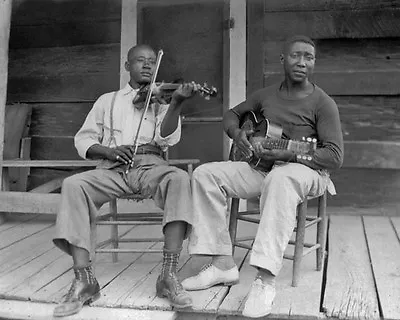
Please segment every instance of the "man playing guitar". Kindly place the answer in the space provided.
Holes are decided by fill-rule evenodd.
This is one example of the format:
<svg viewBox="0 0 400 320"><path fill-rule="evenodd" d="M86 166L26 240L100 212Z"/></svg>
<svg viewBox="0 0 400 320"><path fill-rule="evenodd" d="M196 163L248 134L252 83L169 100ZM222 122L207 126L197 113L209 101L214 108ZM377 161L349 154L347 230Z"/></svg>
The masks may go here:
<svg viewBox="0 0 400 320"><path fill-rule="evenodd" d="M208 288L217 284L233 284L239 281L238 269L232 258L232 245L228 230L226 214L228 196L245 199L260 197L260 209L261 217L250 257L250 264L259 270L247 296L242 315L249 317L261 317L270 313L275 294L275 278L281 269L284 252L296 223L296 206L307 198L320 196L327 190L334 194L334 189L328 171L339 168L343 161L343 140L337 104L323 90L309 80L315 65L316 46L310 38L303 36L296 36L286 40L280 59L283 66L285 78L282 82L256 91L248 99L227 112L223 120L224 129L244 158L255 159L273 164L263 169L245 161L214 162L202 165L195 170L192 177L192 185L194 216L192 233L189 239L189 253L195 255L212 255L212 262L201 270L199 274L183 280L182 285L187 290L199 290ZM299 140L303 137L308 137L310 142L318 140L317 148L305 156L298 157L295 150L287 147L276 148L268 145L268 138L259 126L265 119L282 127L282 139ZM255 127L248 130L242 120L250 111L261 120L254 121Z"/></svg>

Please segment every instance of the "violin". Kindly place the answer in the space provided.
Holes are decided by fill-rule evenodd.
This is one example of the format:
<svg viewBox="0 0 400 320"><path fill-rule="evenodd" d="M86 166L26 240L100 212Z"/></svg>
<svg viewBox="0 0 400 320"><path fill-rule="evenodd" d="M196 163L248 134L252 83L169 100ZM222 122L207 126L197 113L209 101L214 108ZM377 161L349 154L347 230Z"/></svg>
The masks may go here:
<svg viewBox="0 0 400 320"><path fill-rule="evenodd" d="M166 104L170 103L172 96L173 92L182 84L181 82L167 83L162 82L160 83L154 83L154 87L152 91L152 95L151 98L152 102L160 102ZM215 97L218 93L216 88L212 86L212 88L208 87L207 83L200 87L198 92L202 96L208 101L211 97ZM139 104L145 101L150 87L149 83L146 85L141 87L138 92L133 101L134 104Z"/></svg>

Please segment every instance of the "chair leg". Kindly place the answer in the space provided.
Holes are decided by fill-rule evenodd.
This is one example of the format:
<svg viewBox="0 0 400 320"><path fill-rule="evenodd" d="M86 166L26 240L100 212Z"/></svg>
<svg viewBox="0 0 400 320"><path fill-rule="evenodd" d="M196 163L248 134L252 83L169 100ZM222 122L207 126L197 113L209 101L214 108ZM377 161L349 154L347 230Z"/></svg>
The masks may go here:
<svg viewBox="0 0 400 320"><path fill-rule="evenodd" d="M96 253L97 237L97 228L96 221L92 221L90 225L91 233L91 240L90 257L92 268L94 272L95 270Z"/></svg>
<svg viewBox="0 0 400 320"><path fill-rule="evenodd" d="M239 209L239 205L240 199L236 198L232 198L231 201L231 208L229 226L229 232L232 244L232 256L234 255L236 238L237 228L237 218Z"/></svg>
<svg viewBox="0 0 400 320"><path fill-rule="evenodd" d="M301 264L303 255L304 240L305 232L305 228L307 209L307 199L298 206L297 215L297 219L296 236L294 256L293 266L292 285L293 287L297 287L298 285L301 268Z"/></svg>
<svg viewBox="0 0 400 320"><path fill-rule="evenodd" d="M119 247L118 232L118 225L115 224L111 226L111 237L113 248L116 249ZM110 201L109 206L110 204L111 221L117 221L117 201L118 200L114 199ZM118 253L113 251L112 256L112 260L114 263L117 262L118 258Z"/></svg>
<svg viewBox="0 0 400 320"><path fill-rule="evenodd" d="M321 219L321 220L317 225L317 243L320 244L320 248L317 249L316 254L316 268L318 272L322 269L325 253L326 240L327 228L326 202L327 200L327 195L326 191L323 195L318 198L318 215Z"/></svg>

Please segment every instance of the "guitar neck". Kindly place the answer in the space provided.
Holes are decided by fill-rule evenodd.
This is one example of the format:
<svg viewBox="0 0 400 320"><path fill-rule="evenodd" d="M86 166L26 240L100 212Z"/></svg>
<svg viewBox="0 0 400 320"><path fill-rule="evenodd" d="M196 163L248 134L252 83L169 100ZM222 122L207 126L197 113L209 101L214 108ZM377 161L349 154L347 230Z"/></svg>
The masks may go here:
<svg viewBox="0 0 400 320"><path fill-rule="evenodd" d="M267 149L271 149L288 150L297 153L301 152L304 149L305 143L291 140L283 139L276 139L272 138L274 139L266 139L261 143L263 147Z"/></svg>
<svg viewBox="0 0 400 320"><path fill-rule="evenodd" d="M270 149L276 149L285 150L289 150L290 140L282 139L266 139L261 143L263 147L263 148Z"/></svg>

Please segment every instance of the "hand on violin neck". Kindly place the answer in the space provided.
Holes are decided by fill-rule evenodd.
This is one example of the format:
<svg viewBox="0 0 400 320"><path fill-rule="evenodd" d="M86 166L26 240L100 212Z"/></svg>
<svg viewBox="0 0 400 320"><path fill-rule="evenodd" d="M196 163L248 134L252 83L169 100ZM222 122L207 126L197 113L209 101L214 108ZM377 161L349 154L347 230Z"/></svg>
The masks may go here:
<svg viewBox="0 0 400 320"><path fill-rule="evenodd" d="M184 83L182 84L173 92L172 97L171 104L179 105L180 104L185 100L190 98L194 96L198 90L202 89L200 85L193 82L189 82L191 83Z"/></svg>

